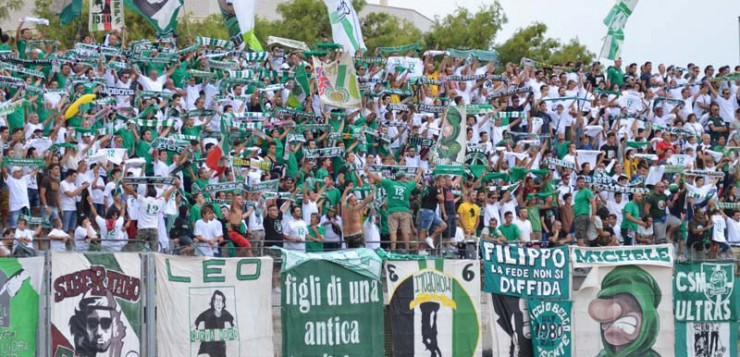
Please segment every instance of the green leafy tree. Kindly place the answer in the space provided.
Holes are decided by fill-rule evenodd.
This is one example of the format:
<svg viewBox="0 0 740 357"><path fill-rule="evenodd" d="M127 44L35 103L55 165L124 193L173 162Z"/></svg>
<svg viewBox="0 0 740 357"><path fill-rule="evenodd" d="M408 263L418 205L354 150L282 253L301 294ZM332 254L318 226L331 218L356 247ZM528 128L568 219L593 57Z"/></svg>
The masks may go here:
<svg viewBox="0 0 740 357"><path fill-rule="evenodd" d="M384 13L370 13L362 21L362 31L369 54L377 47L390 46L398 46L407 44L417 42L421 39L422 35L421 31L415 27L412 23L404 19L402 20L397 17Z"/></svg>
<svg viewBox="0 0 740 357"><path fill-rule="evenodd" d="M10 12L17 9L21 8L25 1L21 0L0 0L0 20L6 19L10 16ZM12 29L7 29L8 32Z"/></svg>
<svg viewBox="0 0 740 357"><path fill-rule="evenodd" d="M500 63L505 64L509 62L518 63L524 57L538 61L551 64L562 64L570 60L574 61L581 60L587 63L594 59L594 54L588 51L585 46L579 43L577 39L573 39L565 45L559 41L546 36L547 26L541 23L534 23L524 28L519 29L506 41L497 48L500 58Z"/></svg>
<svg viewBox="0 0 740 357"><path fill-rule="evenodd" d="M477 12L473 12L458 6L454 13L441 18L437 17L431 29L424 37L426 48L443 49L480 49L487 50L493 47L495 38L503 25L508 21L498 0L490 4L481 6Z"/></svg>
<svg viewBox="0 0 740 357"><path fill-rule="evenodd" d="M277 11L281 16L281 20L271 21L257 21L255 33L260 41L265 42L269 35L289 38L310 43L321 42L332 42L331 35L331 26L327 9L323 1L319 0L292 0L294 1L278 4ZM352 3L355 10L359 12L365 5L365 0L353 0Z"/></svg>

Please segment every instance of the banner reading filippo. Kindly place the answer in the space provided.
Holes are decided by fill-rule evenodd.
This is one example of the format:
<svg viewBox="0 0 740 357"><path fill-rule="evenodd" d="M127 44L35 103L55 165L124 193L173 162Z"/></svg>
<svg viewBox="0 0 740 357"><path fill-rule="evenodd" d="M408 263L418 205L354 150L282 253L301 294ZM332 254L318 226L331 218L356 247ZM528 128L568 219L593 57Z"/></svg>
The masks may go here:
<svg viewBox="0 0 740 357"><path fill-rule="evenodd" d="M708 356L717 357L721 356L732 357L737 356L737 293L735 289L735 264L718 262L677 263L674 278L674 311L676 323L676 339L675 350L676 356Z"/></svg>
<svg viewBox="0 0 740 357"><path fill-rule="evenodd" d="M331 356L354 357L374 357L384 355L383 290L380 280L381 260L371 249L356 249L346 251L327 253L305 253L283 250L283 265L281 271L282 309L282 333L283 357L326 357Z"/></svg>
<svg viewBox="0 0 740 357"><path fill-rule="evenodd" d="M124 25L124 19L123 0L90 0L89 17L89 31L108 31L122 28Z"/></svg>
<svg viewBox="0 0 740 357"><path fill-rule="evenodd" d="M338 108L347 109L355 109L361 107L361 101L358 82L352 58L348 52L343 52L336 61L329 63L324 63L317 58L313 56L314 73L320 98L322 104Z"/></svg>
<svg viewBox="0 0 740 357"><path fill-rule="evenodd" d="M271 284L272 278L272 258L228 258L180 257L157 254L155 258L157 270L157 342L158 356L165 357L227 356L232 357L273 357L272 296Z"/></svg>
<svg viewBox="0 0 740 357"><path fill-rule="evenodd" d="M399 357L426 356L447 356L466 357L481 356L480 286L479 280L480 263L476 260L449 260L437 259L433 260L403 261L389 260L385 261L386 280L388 289L393 341L393 355Z"/></svg>
<svg viewBox="0 0 740 357"><path fill-rule="evenodd" d="M140 355L142 293L140 256L136 253L96 254L64 253L52 253L51 328L52 355L56 357L97 356L123 357Z"/></svg>
<svg viewBox="0 0 740 357"><path fill-rule="evenodd" d="M466 114L464 106L449 106L446 111L442 124L441 133L434 149L434 159L437 164L447 165L454 164L465 164L466 132Z"/></svg>
<svg viewBox="0 0 740 357"><path fill-rule="evenodd" d="M580 247L571 247L573 268L591 268L579 289L574 294L573 314L574 322L574 344L578 356L611 356L618 357L639 356L643 357L670 356L674 354L674 335L672 285L673 250L671 245L648 246L590 248Z"/></svg>
<svg viewBox="0 0 740 357"><path fill-rule="evenodd" d="M0 351L4 356L32 357L36 356L36 337L39 318L39 293L41 289L43 279L44 257L35 257L31 258L0 258Z"/></svg>
<svg viewBox="0 0 740 357"><path fill-rule="evenodd" d="M494 293L534 299L559 299L566 300L570 298L569 256L567 247L542 249L528 248L515 245L504 245L487 242L482 242L481 248L484 264L484 291Z"/></svg>

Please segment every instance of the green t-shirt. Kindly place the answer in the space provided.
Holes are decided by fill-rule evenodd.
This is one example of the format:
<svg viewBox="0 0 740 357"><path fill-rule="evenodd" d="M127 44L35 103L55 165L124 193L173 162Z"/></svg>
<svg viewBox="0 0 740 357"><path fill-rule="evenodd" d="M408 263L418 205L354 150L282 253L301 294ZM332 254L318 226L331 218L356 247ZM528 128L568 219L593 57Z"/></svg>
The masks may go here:
<svg viewBox="0 0 740 357"><path fill-rule="evenodd" d="M665 209L668 198L665 194L658 194L654 192L647 197L647 203L651 204L649 214L654 220L662 220L666 215Z"/></svg>
<svg viewBox="0 0 740 357"><path fill-rule="evenodd" d="M574 216L587 215L591 215L591 206L590 199L595 197L590 189L585 188L580 190L575 194L574 199Z"/></svg>
<svg viewBox="0 0 740 357"><path fill-rule="evenodd" d="M623 231L628 230L636 232L638 228L637 224L627 219L626 215L629 213L632 217L639 220L640 218L640 208L636 202L630 200L625 206L622 211L623 218L621 224L621 230Z"/></svg>
<svg viewBox="0 0 740 357"><path fill-rule="evenodd" d="M289 152L289 156L286 165L286 172L287 176L292 177L297 177L300 169L298 160L295 152Z"/></svg>
<svg viewBox="0 0 740 357"><path fill-rule="evenodd" d="M189 215L189 219L192 225L194 226L196 222L200 219L201 219L201 206L198 204L194 204L190 209Z"/></svg>
<svg viewBox="0 0 740 357"><path fill-rule="evenodd" d="M305 248L307 252L323 252L324 248L324 244L322 240L322 242L318 242L306 241ZM315 238L317 237L316 234L311 226L309 226L308 229L310 237ZM325 228L322 226L318 226L317 229L322 237L325 236Z"/></svg>
<svg viewBox="0 0 740 357"><path fill-rule="evenodd" d="M533 206L528 206L527 209L528 215L528 219L532 226L533 232L542 232L542 225L540 217L540 205L535 205Z"/></svg>
<svg viewBox="0 0 740 357"><path fill-rule="evenodd" d="M617 84L621 88L624 83L624 73L620 68L612 66L607 69L607 78L610 82L612 85Z"/></svg>
<svg viewBox="0 0 740 357"><path fill-rule="evenodd" d="M25 59L26 57L27 40L21 39L17 41L18 55L19 58L21 59Z"/></svg>
<svg viewBox="0 0 740 357"><path fill-rule="evenodd" d="M505 237L507 241L512 242L518 241L521 236L521 233L516 225L512 223L513 224L507 225L503 225L499 227L499 230L504 237Z"/></svg>
<svg viewBox="0 0 740 357"><path fill-rule="evenodd" d="M340 200L342 195L340 191L335 187L334 188L325 190L323 195L327 196L323 206L322 214L326 214L329 207L336 207Z"/></svg>
<svg viewBox="0 0 740 357"><path fill-rule="evenodd" d="M329 171L323 168L320 168L316 171L315 178L319 180L323 180L323 178L329 175Z"/></svg>
<svg viewBox="0 0 740 357"><path fill-rule="evenodd" d="M486 227L482 230L482 234L487 234L490 239L495 239L499 237L500 232L498 228Z"/></svg>
<svg viewBox="0 0 740 357"><path fill-rule="evenodd" d="M416 185L415 181L402 182L383 179L380 184L385 190L387 194L387 210L388 214L399 212L410 212L410 196Z"/></svg>

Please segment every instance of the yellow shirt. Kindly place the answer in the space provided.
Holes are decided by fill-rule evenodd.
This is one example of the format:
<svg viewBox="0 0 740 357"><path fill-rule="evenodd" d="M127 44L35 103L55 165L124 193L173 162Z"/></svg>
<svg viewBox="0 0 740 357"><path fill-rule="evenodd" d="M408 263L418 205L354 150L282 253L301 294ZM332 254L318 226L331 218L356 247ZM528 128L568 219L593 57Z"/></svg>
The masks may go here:
<svg viewBox="0 0 740 357"><path fill-rule="evenodd" d="M475 232L478 218L479 220L481 208L474 203L468 202L463 202L458 208L458 212L461 217L461 226L465 232Z"/></svg>

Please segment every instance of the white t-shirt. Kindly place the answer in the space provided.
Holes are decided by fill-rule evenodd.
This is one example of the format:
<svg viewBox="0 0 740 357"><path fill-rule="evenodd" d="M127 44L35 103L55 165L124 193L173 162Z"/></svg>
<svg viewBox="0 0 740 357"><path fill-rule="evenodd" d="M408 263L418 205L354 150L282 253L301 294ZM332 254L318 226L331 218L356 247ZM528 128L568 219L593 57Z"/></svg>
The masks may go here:
<svg viewBox="0 0 740 357"><path fill-rule="evenodd" d="M107 220L100 216L96 216L95 221L100 229L101 245L103 248L107 248L116 252L120 251L126 243L122 228L124 223L124 219L122 216L117 219L113 227L110 231L107 228Z"/></svg>
<svg viewBox="0 0 740 357"><path fill-rule="evenodd" d="M53 239L51 241L51 247L53 251L66 251L66 245L63 240ZM46 237L52 238L50 237L61 238L69 238L69 234L65 232L61 229L53 228Z"/></svg>
<svg viewBox="0 0 740 357"><path fill-rule="evenodd" d="M30 177L29 175L24 175L19 179L15 179L12 175L8 175L6 181L9 191L9 207L10 211L17 211L23 208L23 207L30 208L28 193L27 189L29 185Z"/></svg>
<svg viewBox="0 0 740 357"><path fill-rule="evenodd" d="M340 242L342 238L341 235L336 234L333 229L331 223L331 221L326 215L322 216L319 224L325 228L324 242ZM339 227L341 233L342 224L342 220L340 216L336 216L335 222Z"/></svg>
<svg viewBox="0 0 740 357"><path fill-rule="evenodd" d="M223 236L223 227L220 221L213 219L207 222L200 218L196 223L194 229L194 235L204 239L210 242L215 242L217 238ZM198 246L205 256L214 256L218 248L217 244L212 248L209 243L199 242Z"/></svg>
<svg viewBox="0 0 740 357"><path fill-rule="evenodd" d="M22 230L20 229L16 229L15 232L15 236L13 237L17 238L13 241L13 249L15 250L16 247L21 244L26 247L32 249L33 249L33 245L34 231L29 229ZM26 243L21 243L19 239L22 238L30 239L30 242Z"/></svg>
<svg viewBox="0 0 740 357"><path fill-rule="evenodd" d="M76 197L69 197L66 193L72 193L77 190L77 186L73 183L63 179L60 183L60 207L62 211L76 211Z"/></svg>
<svg viewBox="0 0 740 357"><path fill-rule="evenodd" d="M74 233L75 251L88 251L90 244L86 241L87 237L87 230L84 226L79 226L75 229Z"/></svg>
<svg viewBox="0 0 740 357"><path fill-rule="evenodd" d="M164 86L167 81L167 75L159 76L156 80L152 80L148 77L144 76L138 76L137 80L142 86L145 91L162 91Z"/></svg>
<svg viewBox="0 0 740 357"><path fill-rule="evenodd" d="M523 221L518 218L513 221L513 222L519 229L519 230L521 234L520 239L523 241L527 242L531 241L531 235L533 232L532 224L531 223L528 219L524 220Z"/></svg>
<svg viewBox="0 0 740 357"><path fill-rule="evenodd" d="M308 228L305 222L301 219L293 219L285 226L286 228L284 234L287 237L295 238L297 237L302 241L297 243L295 242L288 242L284 243L285 249L301 251L305 251L305 238L308 233Z"/></svg>
<svg viewBox="0 0 740 357"><path fill-rule="evenodd" d="M725 231L726 225L727 227L725 220L723 216L719 214L711 215L711 219L713 223L712 240L716 242L726 243Z"/></svg>
<svg viewBox="0 0 740 357"><path fill-rule="evenodd" d="M158 218L161 213L166 202L163 198L144 197L139 195L137 202L139 206L138 214L139 214L137 225L139 229L158 229Z"/></svg>
<svg viewBox="0 0 740 357"><path fill-rule="evenodd" d="M727 228L727 232L728 242L735 245L740 244L740 221L736 221L730 217L726 218Z"/></svg>

